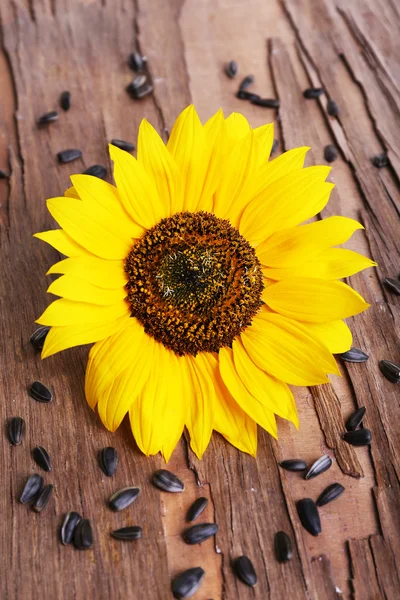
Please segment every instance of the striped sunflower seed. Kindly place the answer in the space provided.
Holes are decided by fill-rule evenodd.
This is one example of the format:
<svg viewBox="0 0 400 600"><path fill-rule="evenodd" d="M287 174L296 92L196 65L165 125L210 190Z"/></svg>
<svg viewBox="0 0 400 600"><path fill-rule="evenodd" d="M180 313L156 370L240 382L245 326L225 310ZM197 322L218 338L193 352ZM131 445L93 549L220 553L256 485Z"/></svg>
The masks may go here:
<svg viewBox="0 0 400 600"><path fill-rule="evenodd" d="M382 373L390 382L395 383L400 383L400 365L399 365L387 360L380 360L379 363L379 367Z"/></svg>
<svg viewBox="0 0 400 600"><path fill-rule="evenodd" d="M280 100L278 99L264 98L257 96L254 98L250 98L250 102L255 105L268 108L279 109L280 105Z"/></svg>
<svg viewBox="0 0 400 600"><path fill-rule="evenodd" d="M245 90L253 84L255 80L254 76L250 74L251 75L247 75L241 82L239 86L239 90L241 91Z"/></svg>
<svg viewBox="0 0 400 600"><path fill-rule="evenodd" d="M148 82L143 85L137 88L132 96L133 98L137 99L141 99L151 94L153 90L153 87L151 83Z"/></svg>
<svg viewBox="0 0 400 600"><path fill-rule="evenodd" d="M76 548L82 550L86 550L90 549L93 545L93 537L91 525L89 519L81 519L78 523L75 529L73 541Z"/></svg>
<svg viewBox="0 0 400 600"><path fill-rule="evenodd" d="M23 418L19 417L13 417L8 424L8 435L10 442L14 445L19 445L21 442L25 432L26 427L25 426L25 422Z"/></svg>
<svg viewBox="0 0 400 600"><path fill-rule="evenodd" d="M66 90L67 91L62 92L60 96L60 106L64 111L68 111L70 109L71 103L71 94L70 92Z"/></svg>
<svg viewBox="0 0 400 600"><path fill-rule="evenodd" d="M321 532L321 526L320 519L317 506L314 501L310 498L304 498L297 502L296 505L299 517L301 522L303 526L308 532L314 536L318 536Z"/></svg>
<svg viewBox="0 0 400 600"><path fill-rule="evenodd" d="M208 499L205 497L201 497L196 499L190 507L188 511L187 516L186 518L188 522L194 522L206 508L208 503Z"/></svg>
<svg viewBox="0 0 400 600"><path fill-rule="evenodd" d="M341 484L337 483L333 483L326 488L319 496L315 504L319 507L323 506L331 502L339 497L344 493L345 489Z"/></svg>
<svg viewBox="0 0 400 600"><path fill-rule="evenodd" d="M335 145L333 144L328 144L324 149L324 157L327 162L334 162L338 157L338 151Z"/></svg>
<svg viewBox="0 0 400 600"><path fill-rule="evenodd" d="M48 333L50 331L50 327L44 326L42 326L35 330L35 332L31 335L30 340L30 342L34 348L34 349L38 351L43 349L44 343Z"/></svg>
<svg viewBox="0 0 400 600"><path fill-rule="evenodd" d="M303 471L307 468L307 464L304 460L296 459L289 459L279 462L280 466L286 470L293 471Z"/></svg>
<svg viewBox="0 0 400 600"><path fill-rule="evenodd" d="M52 471L52 466L50 457L46 449L41 446L35 447L32 452L32 455L37 465L41 467L44 471L48 472Z"/></svg>
<svg viewBox="0 0 400 600"><path fill-rule="evenodd" d="M344 353L340 354L340 356L343 360L347 362L358 363L362 363L367 361L369 357L369 355L357 348L354 347Z"/></svg>
<svg viewBox="0 0 400 600"><path fill-rule="evenodd" d="M129 94L134 94L136 90L140 88L147 82L147 78L146 75L141 74L143 75L139 75L133 79L133 81L126 88Z"/></svg>
<svg viewBox="0 0 400 600"><path fill-rule="evenodd" d="M136 487L127 487L119 490L112 495L109 500L109 508L114 511L118 512L128 507L135 501L138 496L140 492L140 488Z"/></svg>
<svg viewBox="0 0 400 600"><path fill-rule="evenodd" d="M132 142L116 139L112 139L110 143L115 146L119 148L128 152L133 152L131 151L135 150L135 146Z"/></svg>
<svg viewBox="0 0 400 600"><path fill-rule="evenodd" d="M41 126L46 125L55 121L58 120L59 116L57 111L51 111L49 112L44 114L40 117L39 117L37 121L37 125Z"/></svg>
<svg viewBox="0 0 400 600"><path fill-rule="evenodd" d="M372 440L372 434L370 430L362 428L364 429L359 429L354 431L350 431L346 432L343 436L344 441L351 445L356 446L365 446L370 444Z"/></svg>
<svg viewBox="0 0 400 600"><path fill-rule="evenodd" d="M32 509L37 512L41 512L47 505L52 495L54 489L52 484L47 484L49 485L44 486L35 500L32 506Z"/></svg>
<svg viewBox="0 0 400 600"><path fill-rule="evenodd" d="M143 68L145 64L146 60L146 57L142 56L139 52L134 52L129 55L128 60L128 65L132 70L136 72L140 72Z"/></svg>
<svg viewBox="0 0 400 600"><path fill-rule="evenodd" d="M393 278L385 278L383 281L387 288L398 295L400 295L400 282L397 280Z"/></svg>
<svg viewBox="0 0 400 600"><path fill-rule="evenodd" d="M372 164L377 168L380 169L388 166L389 164L388 158L386 153L385 152L374 156L371 160Z"/></svg>
<svg viewBox="0 0 400 600"><path fill-rule="evenodd" d="M363 406L358 409L350 416L346 422L345 426L347 431L354 431L361 423L364 417L366 410L367 409Z"/></svg>
<svg viewBox="0 0 400 600"><path fill-rule="evenodd" d="M127 526L111 532L111 536L119 540L128 541L141 539L142 535L142 528L138 526Z"/></svg>
<svg viewBox="0 0 400 600"><path fill-rule="evenodd" d="M58 152L57 155L58 160L60 164L65 164L73 161L78 159L82 157L82 151L78 149L66 149L66 150Z"/></svg>
<svg viewBox="0 0 400 600"><path fill-rule="evenodd" d="M42 383L38 381L32 383L29 389L29 393L32 398L39 402L44 403L50 403L53 399L53 395L51 391Z"/></svg>
<svg viewBox="0 0 400 600"><path fill-rule="evenodd" d="M330 99L327 103L327 111L329 115L334 117L338 117L340 113L340 111L339 107L335 101Z"/></svg>
<svg viewBox="0 0 400 600"><path fill-rule="evenodd" d="M214 523L203 523L201 524L195 525L185 530L183 534L183 538L185 542L190 545L199 544L205 541L215 535L218 531L218 525Z"/></svg>
<svg viewBox="0 0 400 600"><path fill-rule="evenodd" d="M175 599L183 599L192 597L196 593L200 586L205 575L205 571L200 567L194 567L196 568L191 568L179 574L172 582L172 592Z"/></svg>
<svg viewBox="0 0 400 600"><path fill-rule="evenodd" d="M287 562L292 559L293 555L292 543L290 537L283 531L279 531L275 534L274 543L275 552L278 562L283 563Z"/></svg>
<svg viewBox="0 0 400 600"><path fill-rule="evenodd" d="M251 587L255 586L257 582L257 577L256 572L253 565L251 561L248 557L243 555L234 560L233 564L233 568L235 573L242 582Z"/></svg>
<svg viewBox="0 0 400 600"><path fill-rule="evenodd" d="M112 447L104 447L99 453L99 465L103 472L106 476L111 477L115 474L118 462L118 455L116 449Z"/></svg>
<svg viewBox="0 0 400 600"><path fill-rule="evenodd" d="M252 101L252 100L260 98L259 95L245 90L238 90L237 94L236 92L236 97L239 99L244 100L248 100Z"/></svg>
<svg viewBox="0 0 400 600"><path fill-rule="evenodd" d="M169 471L164 469L162 469L157 471L153 474L152 481L155 486L164 491L169 492L176 493L184 491L184 485L182 481L175 475Z"/></svg>
<svg viewBox="0 0 400 600"><path fill-rule="evenodd" d="M232 60L226 64L225 68L225 72L228 77L232 79L233 78L237 75L238 71L238 65L236 61Z"/></svg>
<svg viewBox="0 0 400 600"><path fill-rule="evenodd" d="M32 502L37 496L40 492L43 486L43 477L38 474L31 474L26 481L25 485L21 494L20 499L19 497L20 502L24 504Z"/></svg>
<svg viewBox="0 0 400 600"><path fill-rule="evenodd" d="M7 172L2 169L0 169L0 180L4 179L8 179L9 175Z"/></svg>
<svg viewBox="0 0 400 600"><path fill-rule="evenodd" d="M65 515L63 523L60 532L60 536L62 544L66 545L70 544L73 540L76 528L78 524L82 519L81 515L77 512L71 511Z"/></svg>
<svg viewBox="0 0 400 600"><path fill-rule="evenodd" d="M324 89L322 88L309 88L305 90L304 89L303 96L307 99L315 99L319 97L324 93Z"/></svg>
<svg viewBox="0 0 400 600"><path fill-rule="evenodd" d="M82 173L88 175L89 175L103 179L106 177L107 173L106 167L103 167L105 166L99 164L95 164L88 168Z"/></svg>
<svg viewBox="0 0 400 600"><path fill-rule="evenodd" d="M305 479L311 479L318 476L329 469L332 464L332 460L328 455L324 455L312 464L312 465L305 475Z"/></svg>

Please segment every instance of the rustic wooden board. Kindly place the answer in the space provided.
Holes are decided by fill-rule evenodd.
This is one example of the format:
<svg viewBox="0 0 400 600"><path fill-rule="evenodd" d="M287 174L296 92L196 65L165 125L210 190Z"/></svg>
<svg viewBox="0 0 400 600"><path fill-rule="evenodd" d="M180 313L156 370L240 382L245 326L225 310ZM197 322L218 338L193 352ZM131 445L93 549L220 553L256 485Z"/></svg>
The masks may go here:
<svg viewBox="0 0 400 600"><path fill-rule="evenodd" d="M383 357L399 361L398 331L399 299L380 285L381 277L396 275L399 266L400 70L398 47L399 11L394 2L363 0L313 0L246 0L25 0L2 0L0 7L0 168L10 171L10 181L0 181L0 244L2 275L0 282L2 422L17 414L27 419L27 434L21 447L11 447L4 434L1 439L0 473L4 475L0 498L1 598L101 599L138 598L168 600L171 577L185 567L202 565L207 574L197 600L276 599L287 597L317 600L344 598L399 598L400 448L400 390L382 378L376 363ZM41 362L28 343L35 319L48 302L44 273L58 255L30 235L53 225L43 202L68 186L68 176L98 162L109 165L106 146L111 137L134 140L142 117L149 119L166 137L179 111L193 100L203 120L218 108L243 111L254 127L275 119L282 149L311 144L309 164L323 162L323 146L334 141L341 152L330 178L338 185L323 216L342 214L362 219L367 231L358 232L349 246L371 255L380 266L350 280L373 306L351 324L356 343L372 355L367 365L341 365L343 378L334 377L330 386L296 390L301 426L297 433L289 423L279 422L279 442L260 431L258 460L242 455L215 434L202 462L193 457L184 438L171 459L170 466L186 483L186 492L178 497L161 494L148 483L152 472L163 464L159 457L145 458L137 450L126 422L114 435L107 432L84 401L83 386L87 349L75 349ZM45 479L55 484L54 501L41 516L16 501L25 477L35 469L29 450L39 443L49 448L55 468ZM303 496L315 497L332 481L342 482L347 492L335 503L321 509L323 532L319 538L311 538L299 524L294 503ZM186 547L181 538L187 507L201 494L211 499L202 520L218 522L220 530L216 538L198 547ZM279 114L236 99L237 82L226 79L222 64L233 57L240 63L241 74L254 73L258 92L282 99ZM58 543L58 531L64 512L75 509L92 518L95 540L93 550L82 553ZM125 63L128 53L139 48L147 57L155 94L141 102L133 102L123 89L133 76ZM345 419L356 406L367 406L366 424L375 435L371 450L350 448L338 439ZM332 470L309 482L276 466L280 459L299 456L310 462L326 452L334 459ZM142 486L141 498L127 513L111 514L104 501L116 489L132 483ZM231 560L243 553L251 556L260 580L254 591L244 586L231 574ZM55 107L63 89L72 91L73 106L58 122L39 132L34 122L40 114ZM97 451L106 444L116 446L122 461L114 479L105 478L97 466ZM273 557L273 535L279 528L287 531L294 543L294 559L280 566ZM326 98L306 102L301 91L309 85L323 85L342 110L338 120L326 115ZM36 378L55 387L54 404L45 407L30 400L25 389ZM145 537L136 545L118 543L108 536L112 529L125 524L142 524ZM57 166L56 152L71 147L83 148L83 159L70 165ZM392 166L379 172L371 166L370 156L387 149Z"/></svg>

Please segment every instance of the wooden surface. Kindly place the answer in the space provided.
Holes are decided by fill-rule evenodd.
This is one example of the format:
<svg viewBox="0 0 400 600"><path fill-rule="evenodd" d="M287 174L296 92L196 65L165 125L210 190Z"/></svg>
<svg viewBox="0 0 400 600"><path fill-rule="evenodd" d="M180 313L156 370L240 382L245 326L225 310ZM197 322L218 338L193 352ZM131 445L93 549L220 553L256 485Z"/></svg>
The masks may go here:
<svg viewBox="0 0 400 600"><path fill-rule="evenodd" d="M1 422L17 414L27 419L27 434L21 446L11 447L4 434L0 454L1 492L0 497L1 597L6 600L55 599L169 599L171 577L185 567L202 565L207 574L196 600L299 599L399 599L400 417L399 388L382 378L376 363L384 358L399 362L399 298L382 287L379 280L399 272L400 83L399 8L394 0L61 0L2 0L0 4L2 52L0 56L0 167L10 172L10 181L0 181L1 305ZM343 214L361 219L367 232L357 232L349 246L371 255L380 266L350 279L373 307L350 323L356 344L371 354L367 365L341 364L343 378L333 377L331 386L296 390L301 426L297 433L289 423L280 422L278 443L261 431L257 461L237 451L215 433L202 462L193 457L184 438L174 453L169 467L185 480L186 492L180 496L161 494L148 483L152 472L163 464L160 457L146 458L137 451L126 422L114 435L106 431L84 401L83 387L87 348L67 351L42 362L29 345L34 320L47 304L45 271L58 255L30 235L53 225L44 201L68 187L68 176L98 162L109 165L105 143L115 137L134 141L141 118L147 117L159 130L170 129L178 112L193 100L203 120L221 105L225 111L242 110L254 127L274 119L282 149L311 144L310 163L323 163L323 146L334 142L341 152L330 177L337 185L324 215ZM45 445L53 459L53 472L45 477L56 486L53 501L40 516L16 501L26 476L36 469L29 452L37 444ZM294 502L304 496L316 497L324 487L336 480L347 488L341 499L321 509L323 535L312 538L299 524ZM216 539L195 547L184 546L181 536L186 508L200 494L211 498L202 520L218 522L220 529ZM76 509L92 520L95 540L93 550L83 553L59 544L58 531L64 512ZM282 102L279 114L235 99L236 81L227 80L222 65L234 57L240 64L240 75L255 74L255 89L265 96L278 96ZM123 89L133 76L126 64L127 55L136 48L146 54L155 94L139 103L131 100ZM367 406L365 424L374 433L372 447L355 449L340 442L343 422L356 406ZM311 462L326 451L335 461L330 471L309 482L276 466L282 458L300 457ZM132 483L142 486L141 497L130 510L112 515L104 502L114 490ZM251 590L235 579L229 563L239 554L250 555L259 576L258 586ZM39 131L34 120L44 112L55 108L63 89L71 90L73 106L57 123ZM107 444L117 447L121 464L113 480L104 477L97 466L97 451ZM282 528L294 540L294 559L282 567L273 556L273 535ZM326 96L317 101L304 101L301 90L310 85L324 85L328 97L337 100L341 111L339 119L326 115ZM56 396L52 405L41 405L29 399L25 388L36 378L54 387ZM109 538L110 530L126 524L143 525L144 537L136 544L125 544ZM83 160L59 167L56 152L73 147L83 148ZM379 171L370 165L370 157L387 149L391 167Z"/></svg>

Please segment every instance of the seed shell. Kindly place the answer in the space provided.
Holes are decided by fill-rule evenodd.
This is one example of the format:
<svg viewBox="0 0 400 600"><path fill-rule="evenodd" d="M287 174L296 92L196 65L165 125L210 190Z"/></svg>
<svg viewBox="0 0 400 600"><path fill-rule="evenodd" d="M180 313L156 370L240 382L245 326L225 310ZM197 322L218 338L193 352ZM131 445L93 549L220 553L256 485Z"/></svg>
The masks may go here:
<svg viewBox="0 0 400 600"><path fill-rule="evenodd" d="M176 493L184 491L184 485L182 481L175 475L169 471L164 469L162 469L157 471L153 474L152 481L155 486L164 491L169 492Z"/></svg>
<svg viewBox="0 0 400 600"><path fill-rule="evenodd" d="M104 166L99 164L95 164L85 170L83 174L94 176L103 179L105 178L107 174L107 170Z"/></svg>
<svg viewBox="0 0 400 600"><path fill-rule="evenodd" d="M60 536L62 544L66 545L70 544L73 540L76 528L78 524L82 519L81 515L77 512L71 511L65 515L65 516L60 532Z"/></svg>
<svg viewBox="0 0 400 600"><path fill-rule="evenodd" d="M199 544L205 541L216 534L218 531L218 525L214 523L203 523L201 524L195 525L185 530L183 534L183 538L186 543L190 545Z"/></svg>
<svg viewBox="0 0 400 600"><path fill-rule="evenodd" d="M25 504L30 502L34 500L41 490L43 485L43 477L38 474L31 474L26 481L24 488L19 499L21 503Z"/></svg>
<svg viewBox="0 0 400 600"><path fill-rule="evenodd" d="M186 520L189 522L194 522L206 508L208 503L208 499L205 497L201 497L196 499L190 507L187 514Z"/></svg>
<svg viewBox="0 0 400 600"><path fill-rule="evenodd" d="M312 465L305 475L305 479L311 479L318 476L329 469L332 464L332 460L328 455L324 455L312 464Z"/></svg>
<svg viewBox="0 0 400 600"><path fill-rule="evenodd" d="M369 357L370 356L358 348L352 347L352 348L344 353L340 354L341 358L345 361L347 362L358 363L362 363L367 361Z"/></svg>
<svg viewBox="0 0 400 600"><path fill-rule="evenodd" d="M41 446L37 446L39 447L34 448L32 452L33 457L38 466L40 466L44 471L48 472L52 471L52 466L50 457L46 449Z"/></svg>
<svg viewBox="0 0 400 600"><path fill-rule="evenodd" d="M257 105L262 107L278 109L280 106L280 100L278 99L262 98L258 96L254 97L256 98L251 98L250 100L252 104Z"/></svg>
<svg viewBox="0 0 400 600"><path fill-rule="evenodd" d="M393 383L400 383L400 365L399 365L387 360L380 360L379 363L379 367L382 373L387 379Z"/></svg>
<svg viewBox="0 0 400 600"><path fill-rule="evenodd" d="M345 426L347 431L354 431L361 423L364 417L366 410L367 409L363 406L358 409L350 416L346 422Z"/></svg>
<svg viewBox="0 0 400 600"><path fill-rule="evenodd" d="M8 424L8 436L11 444L16 445L20 444L24 435L26 427L25 426L25 422L23 418L19 417L13 417Z"/></svg>
<svg viewBox="0 0 400 600"><path fill-rule="evenodd" d="M135 501L138 496L140 492L140 488L136 487L127 487L119 490L112 495L109 500L109 508L114 511L118 512L128 507Z"/></svg>
<svg viewBox="0 0 400 600"><path fill-rule="evenodd" d="M60 106L64 111L68 111L70 109L71 103L71 94L70 92L66 90L67 91L62 92L60 96Z"/></svg>
<svg viewBox="0 0 400 600"><path fill-rule="evenodd" d="M39 402L44 403L50 403L53 399L53 395L51 391L42 383L36 380L29 388L29 393L32 398Z"/></svg>
<svg viewBox="0 0 400 600"><path fill-rule="evenodd" d="M134 52L129 55L128 60L128 65L133 71L138 72L142 70L146 61L146 57L142 56L139 52Z"/></svg>
<svg viewBox="0 0 400 600"><path fill-rule="evenodd" d="M51 111L49 112L44 114L40 117L38 118L37 123L38 126L42 126L54 122L58 120L59 116L57 111Z"/></svg>
<svg viewBox="0 0 400 600"><path fill-rule="evenodd" d="M327 111L329 115L335 117L339 116L340 112L340 110L336 102L335 101L330 99L327 103Z"/></svg>
<svg viewBox="0 0 400 600"><path fill-rule="evenodd" d="M238 99L245 100L249 100L251 101L255 99L259 98L258 94L253 93L245 90L238 90L237 94L236 92L236 96Z"/></svg>
<svg viewBox="0 0 400 600"><path fill-rule="evenodd" d="M82 157L82 151L78 149L66 149L66 150L58 152L57 155L58 160L60 164L65 164L73 161L77 159Z"/></svg>
<svg viewBox="0 0 400 600"><path fill-rule="evenodd" d="M279 462L280 466L285 469L291 471L303 471L307 468L307 464L305 461L298 459L289 459Z"/></svg>
<svg viewBox="0 0 400 600"><path fill-rule="evenodd" d="M238 65L236 61L232 60L225 66L225 72L228 77L232 79L233 78L237 75L238 71Z"/></svg>
<svg viewBox="0 0 400 600"><path fill-rule="evenodd" d="M283 531L279 531L275 534L274 543L275 552L278 562L283 563L287 562L292 559L293 555L292 543L290 538L288 534Z"/></svg>
<svg viewBox="0 0 400 600"><path fill-rule="evenodd" d="M30 342L34 348L34 349L39 351L43 349L44 343L48 333L50 331L50 327L44 326L40 327L34 331L30 338Z"/></svg>
<svg viewBox="0 0 400 600"><path fill-rule="evenodd" d="M303 95L306 99L315 99L319 97L324 93L324 89L322 88L306 88L308 89L304 90Z"/></svg>
<svg viewBox="0 0 400 600"><path fill-rule="evenodd" d="M389 163L386 153L380 153L382 154L375 155L371 160L372 164L378 169L386 167L390 164Z"/></svg>
<svg viewBox="0 0 400 600"><path fill-rule="evenodd" d="M146 97L146 96L151 94L153 90L153 88L152 84L148 83L147 83L142 86L136 89L134 96L135 99L140 99Z"/></svg>
<svg viewBox="0 0 400 600"><path fill-rule="evenodd" d="M132 152L135 148L135 146L132 142L116 139L111 139L111 144L119 148L128 152Z"/></svg>
<svg viewBox="0 0 400 600"><path fill-rule="evenodd" d="M233 568L236 574L241 581L247 585L251 587L255 586L257 582L257 576L253 565L250 559L246 556L239 556L233 563Z"/></svg>
<svg viewBox="0 0 400 600"><path fill-rule="evenodd" d="M115 474L118 462L118 455L116 449L112 447L104 447L99 453L99 465L102 470L107 477L111 477Z"/></svg>
<svg viewBox="0 0 400 600"><path fill-rule="evenodd" d="M333 162L337 159L338 155L338 151L335 145L333 144L328 144L324 149L324 157L327 162Z"/></svg>
<svg viewBox="0 0 400 600"><path fill-rule="evenodd" d="M49 485L44 486L39 494L36 498L32 506L32 509L37 512L41 512L47 505L52 495L54 489L52 484L47 484Z"/></svg>
<svg viewBox="0 0 400 600"><path fill-rule="evenodd" d="M200 586L205 575L205 571L200 567L194 567L196 568L191 568L179 574L172 582L172 592L175 599L183 599L192 597L196 593Z"/></svg>
<svg viewBox="0 0 400 600"><path fill-rule="evenodd" d="M130 94L136 90L141 87L146 83L147 79L146 75L142 74L143 75L139 75L133 79L133 81L127 86L127 90Z"/></svg>
<svg viewBox="0 0 400 600"><path fill-rule="evenodd" d="M239 90L241 91L245 90L253 84L255 80L254 76L250 74L251 75L247 75L241 82L239 86Z"/></svg>
<svg viewBox="0 0 400 600"><path fill-rule="evenodd" d="M140 539L142 536L142 528L138 526L127 526L111 532L111 536L119 540L128 541Z"/></svg>
<svg viewBox="0 0 400 600"><path fill-rule="evenodd" d="M301 522L303 526L308 532L314 536L318 536L321 532L321 526L320 519L317 506L314 501L310 498L304 498L296 503L298 513Z"/></svg>
<svg viewBox="0 0 400 600"><path fill-rule="evenodd" d="M345 489L341 484L337 483L333 483L323 490L323 491L319 496L316 502L317 507L321 507L327 504L340 497L344 493Z"/></svg>
<svg viewBox="0 0 400 600"><path fill-rule="evenodd" d="M83 519L79 521L75 529L73 541L76 548L81 550L85 550L90 549L93 545L93 537L91 525L89 519Z"/></svg>
<svg viewBox="0 0 400 600"><path fill-rule="evenodd" d="M3 179L7 179L9 176L7 172L2 169L0 169L0 180Z"/></svg>
<svg viewBox="0 0 400 600"><path fill-rule="evenodd" d="M387 288L398 295L400 295L400 282L397 280L393 278L385 278L383 281Z"/></svg>
<svg viewBox="0 0 400 600"><path fill-rule="evenodd" d="M370 430L365 428L346 432L343 436L344 441L345 441L351 445L360 447L365 446L370 444L372 440L372 434Z"/></svg>

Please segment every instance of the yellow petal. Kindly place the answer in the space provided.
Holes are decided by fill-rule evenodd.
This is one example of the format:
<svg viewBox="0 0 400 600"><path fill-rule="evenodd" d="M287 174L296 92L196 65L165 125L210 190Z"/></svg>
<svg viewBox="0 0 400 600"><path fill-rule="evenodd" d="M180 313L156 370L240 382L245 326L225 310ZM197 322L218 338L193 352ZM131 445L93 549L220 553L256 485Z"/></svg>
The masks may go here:
<svg viewBox="0 0 400 600"><path fill-rule="evenodd" d="M174 383L170 388L170 394L169 401L171 405L170 411L168 417L169 427L166 432L162 446L161 451L165 461L168 462L172 453L181 437L185 423L187 419L188 405L187 399L190 397L191 384L190 383L186 357L177 357L175 354L172 360L176 362L176 366L171 367L171 371L174 375Z"/></svg>
<svg viewBox="0 0 400 600"><path fill-rule="evenodd" d="M208 212L212 212L213 208L213 195L219 182L222 156L223 146L223 141L225 133L225 123L222 110L221 108L204 124L205 144L204 160L206 173L196 209L198 211L202 210Z"/></svg>
<svg viewBox="0 0 400 600"><path fill-rule="evenodd" d="M274 139L274 123L270 123L254 129L254 134L256 145L256 151L257 155L256 162L258 168L263 168L267 163L269 159Z"/></svg>
<svg viewBox="0 0 400 600"><path fill-rule="evenodd" d="M369 306L358 293L343 282L320 280L309 278L294 277L280 281L264 289L262 297L265 303L273 310L289 318L301 321L314 322L318 323L346 318L362 312Z"/></svg>
<svg viewBox="0 0 400 600"><path fill-rule="evenodd" d="M100 306L92 304L80 302L76 302L62 298L52 302L36 322L42 325L53 326L63 326L85 324L93 324L108 323L116 320L123 315L130 314L130 307L128 301L122 300L111 306Z"/></svg>
<svg viewBox="0 0 400 600"><path fill-rule="evenodd" d="M213 381L209 374L206 362L201 352L196 357L190 356L187 359L188 371L192 388L191 393L186 423L190 436L190 444L193 451L200 460L207 447L210 440L213 428L213 413L216 400L215 395L215 390Z"/></svg>
<svg viewBox="0 0 400 600"><path fill-rule="evenodd" d="M286 176L293 171L298 171L302 169L304 164L305 158L307 153L310 148L305 146L289 150L271 161L261 164L254 175L254 195L258 194L272 184L273 182Z"/></svg>
<svg viewBox="0 0 400 600"><path fill-rule="evenodd" d="M54 230L51 230L34 234L35 237L47 243L64 255L69 257L88 256L94 256L91 253L77 243L61 229Z"/></svg>
<svg viewBox="0 0 400 600"><path fill-rule="evenodd" d="M230 142L234 143L248 136L251 130L251 128L246 118L240 113L233 112L229 115L225 121L226 127L226 134Z"/></svg>
<svg viewBox="0 0 400 600"><path fill-rule="evenodd" d="M127 278L124 269L124 263L122 260L114 261L104 260L96 257L86 256L74 258L68 258L56 263L48 270L47 274L61 274L70 275L106 289L113 289L122 288L127 282Z"/></svg>
<svg viewBox="0 0 400 600"><path fill-rule="evenodd" d="M65 197L69 197L79 199L79 195L74 187L75 186L72 186L65 190L64 195Z"/></svg>
<svg viewBox="0 0 400 600"><path fill-rule="evenodd" d="M323 323L303 323L313 337L317 339L328 348L330 352L334 354L346 352L352 345L352 335L350 330L346 323L341 320Z"/></svg>
<svg viewBox="0 0 400 600"><path fill-rule="evenodd" d="M64 275L52 282L47 291L49 293L71 300L99 305L113 305L126 298L127 294L125 287L114 289L107 289L101 288L81 279L76 278L70 275Z"/></svg>

